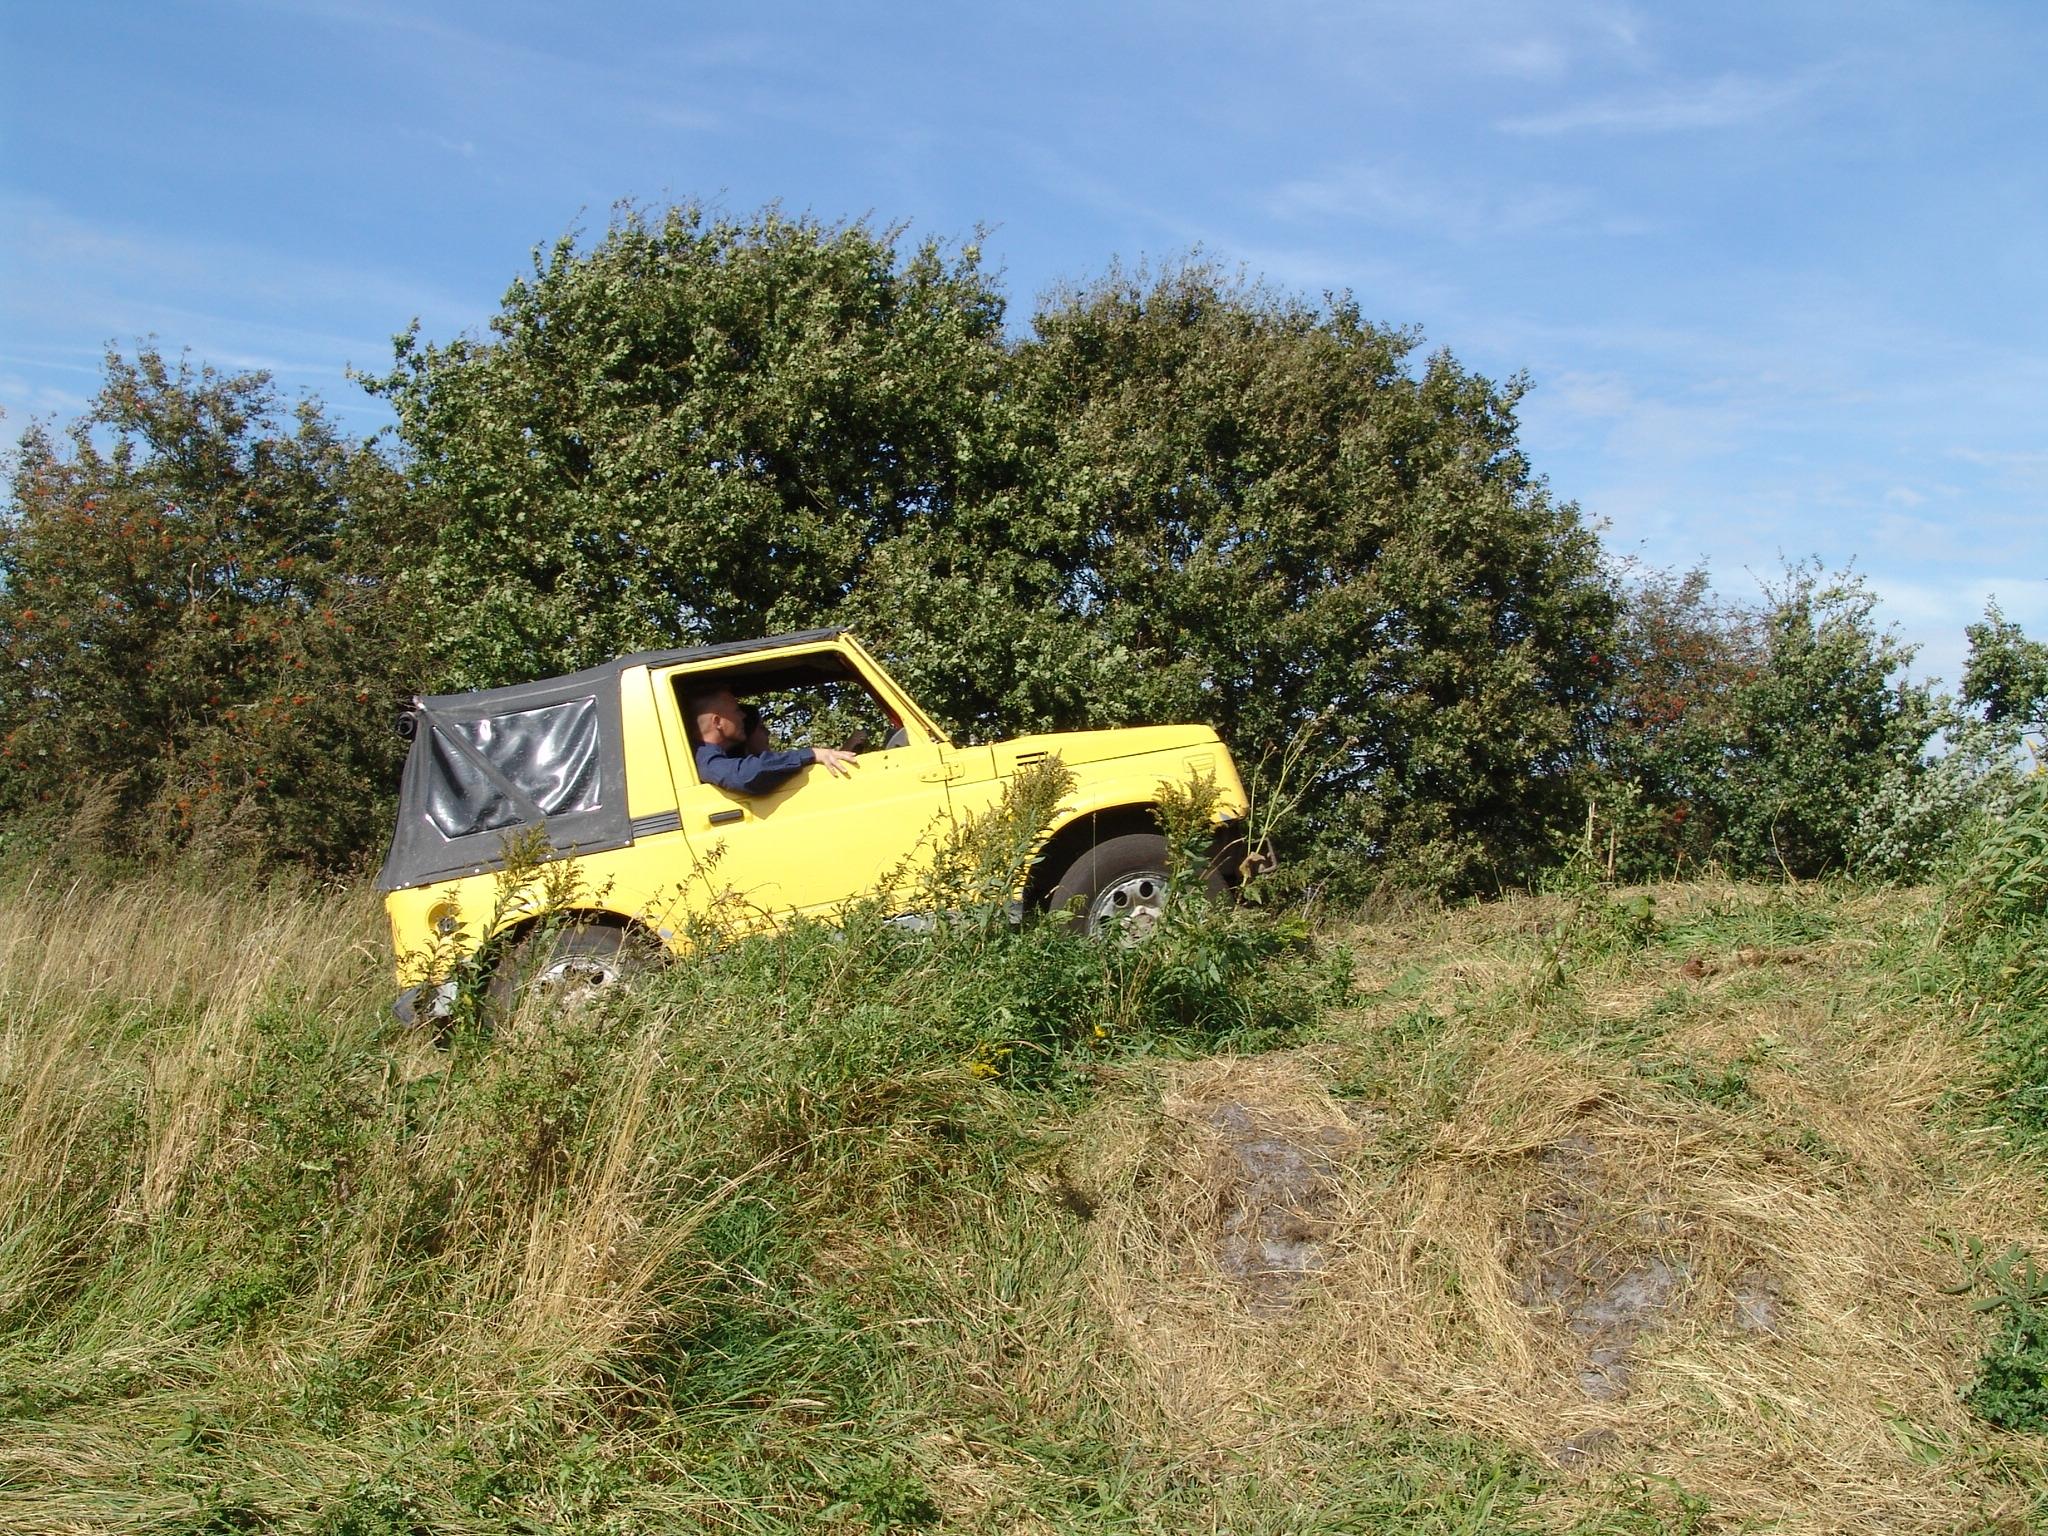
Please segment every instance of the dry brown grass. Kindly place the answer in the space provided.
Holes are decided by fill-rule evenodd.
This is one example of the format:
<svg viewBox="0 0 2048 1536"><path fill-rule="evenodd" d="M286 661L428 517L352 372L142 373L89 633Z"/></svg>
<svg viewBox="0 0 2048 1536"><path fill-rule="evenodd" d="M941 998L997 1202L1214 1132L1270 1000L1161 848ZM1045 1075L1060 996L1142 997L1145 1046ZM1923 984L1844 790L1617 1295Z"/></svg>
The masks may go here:
<svg viewBox="0 0 2048 1536"><path fill-rule="evenodd" d="M1599 1511L1643 1478L1667 1478L1710 1501L1715 1522L1804 1531L1952 1532L1983 1518L2019 1523L2048 1456L1970 1419L1959 1400L1982 1346L1953 1245L1965 1233L2048 1250L2048 1197L2038 1176L1931 1108L1978 1070L1955 1019L1903 1001L1895 979L1872 969L1871 931L1889 919L1875 899L1840 914L1841 939L1790 947L1656 949L1576 963L1562 988L1531 979L1570 903L1530 900L1367 927L1352 935L1369 1001L1332 1045L1260 1058L1195 1062L1168 1072L1154 1116L1106 1115L1071 1166L1086 1169L1103 1212L1093 1283L1135 1366L1131 1407L1188 1448L1225 1449L1301 1476L1299 1432L1328 1423L1415 1422L1502 1438L1563 1469L1558 1523ZM1423 1051L1460 1064L1454 1107L1434 1125L1407 1104L1338 1093L1357 1056L1419 1006L1445 1021ZM1675 989L1693 994L1646 1055L1741 1066L1748 1088L1718 1104L1677 1092L1601 1041L1597 1021L1634 1020ZM1665 893L1668 920L1749 893ZM1244 1274L1246 1224L1260 1227L1270 1272ZM1297 1148L1306 1173L1274 1180L1274 1143Z"/></svg>
<svg viewBox="0 0 2048 1536"><path fill-rule="evenodd" d="M1779 924L1772 892L1703 887L1656 892L1663 936L1641 948L1619 939L1608 897L1519 900L1451 914L1414 908L1340 936L1357 954L1358 1004L1297 1050L1167 1064L1102 1055L1082 1122L938 1057L821 1088L817 1053L878 980L708 993L689 1008L657 997L574 1045L582 1118L539 1172L520 1142L551 1109L565 1021L522 1014L482 1043L378 1032L372 1011L391 981L373 901L278 887L209 899L162 882L27 890L0 904L1 1309L89 1266L93 1221L125 1264L83 1278L126 1288L76 1312L81 1335L16 1345L54 1409L0 1414L0 1530L163 1530L194 1519L195 1466L229 1466L254 1504L306 1512L461 1436L484 1448L545 1416L572 1446L589 1433L647 1475L621 1496L722 1529L738 1510L630 1369L645 1336L688 1390L688 1325L715 1291L743 1319L768 1284L702 1236L705 1222L762 1185L802 1214L772 1319L844 1341L804 1309L810 1288L856 1299L871 1363L838 1367L909 1427L898 1447L955 1530L1082 1530L1061 1481L1271 1532L1382 1481L1381 1451L1420 1428L1417 1530L1487 1529L1458 1480L1509 1444L1546 1472L1516 1485L1557 1530L1626 1506L1656 1478L1706 1498L1710 1529L1954 1531L1986 1518L2013 1530L2048 1461L2037 1443L1985 1431L1958 1402L1983 1343L1953 1244L1966 1235L2048 1251L2048 1193L1947 1103L1980 1069L1951 1009L1905 984L1889 940L1897 902L1815 897ZM220 1267L176 1245L240 1219L206 1191L266 1155L243 1091L255 1081L278 1103L331 1039L374 1103L351 1153L360 1200L336 1201L316 1280L232 1327L189 1322ZM771 1367L739 1397L697 1404L736 1457L870 1434L769 1330L757 1341ZM369 1371L339 1435L306 1418L328 1372ZM406 1239L417 1190L436 1191L437 1243ZM423 1488L458 1530L446 1461ZM265 1021L286 1007L292 1055ZM572 1488L526 1493L530 1512Z"/></svg>
<svg viewBox="0 0 2048 1536"><path fill-rule="evenodd" d="M75 1241L64 1203L81 1195L80 1170L105 1164L96 1147L81 1155L80 1141L103 1135L113 1116L132 1111L144 1124L138 1166L125 1171L113 1219L143 1224L170 1208L182 1188L230 1151L214 1144L223 1101L244 1065L248 1033L265 998L288 993L311 1011L354 1008L382 964L377 907L364 893L322 892L287 881L214 892L168 881L104 881L82 878L28 885L0 902L0 1102L10 1122L0 1169L0 1208L20 1244L4 1271L11 1286L34 1286L44 1264L27 1250Z"/></svg>

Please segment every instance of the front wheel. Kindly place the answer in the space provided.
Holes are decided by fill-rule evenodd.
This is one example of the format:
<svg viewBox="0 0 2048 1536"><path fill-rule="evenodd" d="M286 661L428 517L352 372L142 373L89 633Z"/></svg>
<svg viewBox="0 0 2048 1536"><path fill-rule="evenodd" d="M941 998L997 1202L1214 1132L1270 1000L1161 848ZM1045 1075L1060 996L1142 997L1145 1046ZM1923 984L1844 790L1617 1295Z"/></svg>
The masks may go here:
<svg viewBox="0 0 2048 1536"><path fill-rule="evenodd" d="M554 1007L578 1008L601 1001L659 962L662 950L645 932L620 926L582 923L550 931L535 931L508 947L492 972L487 991L488 1010L502 1020L528 1000L537 998Z"/></svg>
<svg viewBox="0 0 2048 1536"><path fill-rule="evenodd" d="M1127 834L1105 840L1082 853L1068 868L1048 897L1048 909L1056 914L1071 912L1070 923L1077 931L1095 935L1112 928L1131 940L1149 935L1164 911L1167 888L1167 841L1157 834Z"/></svg>

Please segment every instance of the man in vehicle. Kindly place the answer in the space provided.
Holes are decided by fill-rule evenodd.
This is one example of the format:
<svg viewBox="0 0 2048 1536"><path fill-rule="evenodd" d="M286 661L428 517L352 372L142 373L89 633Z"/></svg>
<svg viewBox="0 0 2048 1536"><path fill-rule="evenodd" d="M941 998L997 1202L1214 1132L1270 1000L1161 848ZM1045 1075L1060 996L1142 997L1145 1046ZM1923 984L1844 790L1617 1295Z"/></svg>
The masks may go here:
<svg viewBox="0 0 2048 1536"><path fill-rule="evenodd" d="M742 724L745 732L744 752L749 755L765 754L773 750L771 737L759 706L752 703L743 703L741 707Z"/></svg>
<svg viewBox="0 0 2048 1536"><path fill-rule="evenodd" d="M698 740L693 756L702 781L745 795L770 793L812 763L822 764L833 776L846 777L856 761L855 754L835 748L813 747L778 750L750 750L748 727L740 704L730 685L719 684L691 694L686 703Z"/></svg>

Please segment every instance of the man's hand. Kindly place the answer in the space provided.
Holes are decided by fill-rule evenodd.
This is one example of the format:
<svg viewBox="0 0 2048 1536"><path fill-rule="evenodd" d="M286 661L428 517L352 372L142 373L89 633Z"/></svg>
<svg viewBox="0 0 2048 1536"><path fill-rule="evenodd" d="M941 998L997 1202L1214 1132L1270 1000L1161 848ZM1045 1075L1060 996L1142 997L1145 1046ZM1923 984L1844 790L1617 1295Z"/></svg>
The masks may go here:
<svg viewBox="0 0 2048 1536"><path fill-rule="evenodd" d="M823 766L835 777L847 777L856 759L856 754L845 750L825 747L813 747L812 751L815 762Z"/></svg>

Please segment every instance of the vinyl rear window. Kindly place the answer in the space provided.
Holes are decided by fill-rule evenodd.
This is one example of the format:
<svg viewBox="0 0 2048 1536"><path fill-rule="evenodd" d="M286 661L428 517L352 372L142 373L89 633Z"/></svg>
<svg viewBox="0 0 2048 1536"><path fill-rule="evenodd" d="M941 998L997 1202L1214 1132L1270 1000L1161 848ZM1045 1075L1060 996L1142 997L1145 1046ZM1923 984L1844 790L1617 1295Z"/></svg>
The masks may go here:
<svg viewBox="0 0 2048 1536"><path fill-rule="evenodd" d="M593 696L477 720L439 720L433 725L427 815L443 836L450 839L509 828L534 819L597 809L602 805L599 713ZM485 771L476 759L488 763L497 776Z"/></svg>

